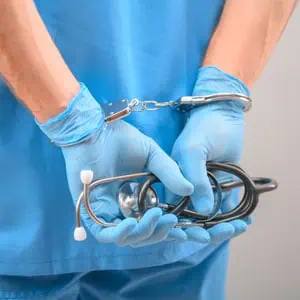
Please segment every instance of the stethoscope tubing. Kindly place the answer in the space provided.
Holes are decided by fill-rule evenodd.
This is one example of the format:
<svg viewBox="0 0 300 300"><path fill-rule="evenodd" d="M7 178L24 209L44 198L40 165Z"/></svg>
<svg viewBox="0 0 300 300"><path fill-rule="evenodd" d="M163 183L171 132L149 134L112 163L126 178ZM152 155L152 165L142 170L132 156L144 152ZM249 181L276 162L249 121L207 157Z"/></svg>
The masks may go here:
<svg viewBox="0 0 300 300"><path fill-rule="evenodd" d="M158 207L162 208L165 212L174 214L182 218L191 220L180 222L175 227L192 227L196 226L201 227L208 228L222 222L227 222L238 219L243 219L251 215L257 206L260 194L271 191L277 188L278 184L274 179L262 177L256 177L252 178L246 174L244 170L236 164L228 163L217 163L209 162L207 165L208 175L212 182L212 188L217 194L217 203L214 208L213 212L209 215L202 215L194 211L186 208L190 205L190 198L186 197L176 204L158 203ZM117 176L113 177L95 180L89 184L83 184L83 191L79 196L76 205L76 226L81 227L80 209L83 201L87 213L94 222L101 226L108 227L113 227L118 224L114 222L107 222L97 217L92 210L89 200L89 192L94 188L100 185L107 184L118 181L125 181L138 179L142 177L148 177L141 185L138 196L138 206L141 217L146 210L144 199L148 189L153 184L160 181L150 172L142 172L133 174ZM224 213L220 213L222 201L222 193L238 187L244 187L244 194L238 205L231 211ZM237 177L241 180L235 180L222 182L218 182L214 174L217 170L229 173Z"/></svg>

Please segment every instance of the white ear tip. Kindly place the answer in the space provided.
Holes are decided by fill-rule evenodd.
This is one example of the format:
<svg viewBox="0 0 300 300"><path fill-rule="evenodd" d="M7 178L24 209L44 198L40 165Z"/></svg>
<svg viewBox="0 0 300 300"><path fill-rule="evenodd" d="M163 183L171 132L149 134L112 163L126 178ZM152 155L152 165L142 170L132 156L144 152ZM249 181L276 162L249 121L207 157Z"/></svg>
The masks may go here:
<svg viewBox="0 0 300 300"><path fill-rule="evenodd" d="M80 174L81 180L83 184L90 184L92 182L93 178L93 171L89 170L82 170Z"/></svg>
<svg viewBox="0 0 300 300"><path fill-rule="evenodd" d="M84 228L85 227L76 227L74 231L74 239L77 241L82 241L86 240L87 237L86 232Z"/></svg>

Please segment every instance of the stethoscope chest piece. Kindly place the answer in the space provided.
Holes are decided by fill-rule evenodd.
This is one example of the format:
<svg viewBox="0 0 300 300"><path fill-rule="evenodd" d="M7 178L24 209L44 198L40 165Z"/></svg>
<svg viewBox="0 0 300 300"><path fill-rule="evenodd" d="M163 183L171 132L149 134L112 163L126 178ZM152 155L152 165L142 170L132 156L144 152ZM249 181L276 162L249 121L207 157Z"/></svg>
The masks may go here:
<svg viewBox="0 0 300 300"><path fill-rule="evenodd" d="M120 186L119 191L117 197L120 210L124 217L131 217L138 218L140 215L140 210L138 205L138 201L137 201L140 190L140 183L133 181L129 181L124 183ZM157 193L155 191L151 186L147 190L144 201L146 210L154 207L158 206L158 202L159 202Z"/></svg>

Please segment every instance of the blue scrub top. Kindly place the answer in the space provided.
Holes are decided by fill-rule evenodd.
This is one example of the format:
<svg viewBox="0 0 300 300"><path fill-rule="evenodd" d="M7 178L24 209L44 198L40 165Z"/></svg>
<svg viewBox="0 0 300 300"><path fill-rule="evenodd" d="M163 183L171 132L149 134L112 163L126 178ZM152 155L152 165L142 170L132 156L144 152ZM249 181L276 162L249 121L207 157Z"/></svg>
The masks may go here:
<svg viewBox="0 0 300 300"><path fill-rule="evenodd" d="M53 39L70 68L78 80L86 84L96 99L101 103L136 97L143 100L154 99L158 101L167 101L191 94L197 71L223 7L223 0L63 0L35 0L37 7ZM36 275L78 272L100 269L130 269L171 263L201 250L205 259L217 246L205 246L190 242L165 242L154 245L136 249L108 244L98 244L90 234L85 242L80 243L73 241L73 232L75 225L75 210L68 188L63 157L60 149L51 144L36 125L32 116L15 98L4 83L0 80L0 268L0 274L23 275ZM144 133L155 139L166 152L170 153L173 143L184 125L184 114L166 109L155 112L134 113L127 120Z"/></svg>

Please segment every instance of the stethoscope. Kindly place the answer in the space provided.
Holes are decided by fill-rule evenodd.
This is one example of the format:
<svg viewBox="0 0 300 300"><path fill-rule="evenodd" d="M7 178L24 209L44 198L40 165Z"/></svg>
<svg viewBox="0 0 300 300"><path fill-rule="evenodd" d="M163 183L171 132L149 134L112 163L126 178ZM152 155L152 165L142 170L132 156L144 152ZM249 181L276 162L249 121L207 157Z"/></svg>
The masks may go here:
<svg viewBox="0 0 300 300"><path fill-rule="evenodd" d="M76 205L76 227L74 233L75 240L82 241L86 239L86 230L81 226L80 209L83 201L87 213L92 220L97 224L104 227L112 227L118 224L114 222L107 222L97 217L94 213L90 205L90 191L98 186L118 181L123 182L119 189L117 200L121 211L124 217L133 217L139 220L147 210L154 207L158 207L162 209L164 213L169 213L174 214L178 217L179 221L176 226L184 228L196 226L205 228L209 228L219 223L226 222L238 219L244 219L253 213L259 201L259 195L276 189L278 185L276 181L270 178L262 177L250 177L240 166L230 163L217 163L209 162L207 165L208 174L214 193L215 200L213 209L211 213L207 215L202 215L189 208L191 202L190 197L183 197L177 204L161 203L152 185L160 181L153 173L146 172L112 177L108 178L93 180L93 172L90 170L83 170L80 175L83 186L83 190L78 199ZM226 192L239 187L244 187L244 192L238 205L230 211L224 213L220 211L222 204L222 192ZM222 171L230 174L236 178L236 180L224 181L219 182L214 174L219 171ZM143 182L136 182L140 178L144 178Z"/></svg>

